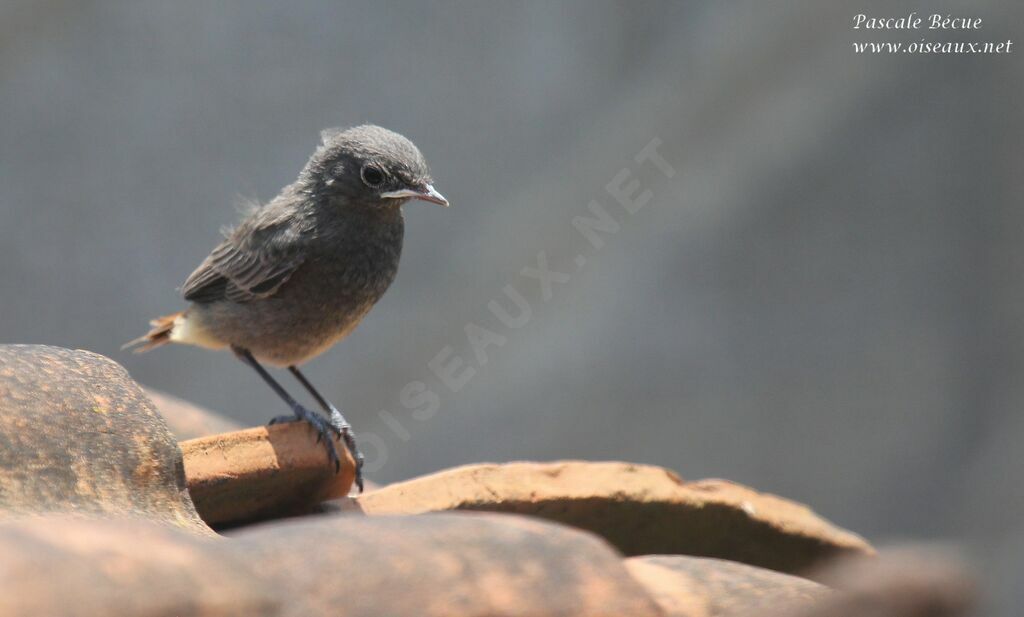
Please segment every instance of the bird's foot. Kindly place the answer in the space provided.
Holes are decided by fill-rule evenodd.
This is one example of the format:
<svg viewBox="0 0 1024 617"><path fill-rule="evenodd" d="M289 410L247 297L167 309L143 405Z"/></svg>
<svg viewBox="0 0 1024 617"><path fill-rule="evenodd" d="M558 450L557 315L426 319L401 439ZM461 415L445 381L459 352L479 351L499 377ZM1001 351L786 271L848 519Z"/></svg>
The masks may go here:
<svg viewBox="0 0 1024 617"><path fill-rule="evenodd" d="M355 461L356 468L354 481L361 494L364 491L363 472L364 457L357 445L351 426L340 412L331 405L329 423L332 429L342 439Z"/></svg>
<svg viewBox="0 0 1024 617"><path fill-rule="evenodd" d="M340 472L341 463L333 439L333 434L340 434L333 424L319 414L297 404L293 409L294 415L273 417L269 422L270 425L289 422L305 421L313 428L317 435L317 443L323 442L330 462L334 465L336 472ZM361 484L360 466L357 462L357 482Z"/></svg>

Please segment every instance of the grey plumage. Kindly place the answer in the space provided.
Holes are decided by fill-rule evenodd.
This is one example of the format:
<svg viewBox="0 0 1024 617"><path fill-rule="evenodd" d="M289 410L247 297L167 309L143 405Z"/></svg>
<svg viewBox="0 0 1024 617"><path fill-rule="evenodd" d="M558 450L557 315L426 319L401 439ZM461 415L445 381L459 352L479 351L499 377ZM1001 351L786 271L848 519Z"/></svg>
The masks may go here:
<svg viewBox="0 0 1024 617"><path fill-rule="evenodd" d="M246 217L186 280L181 294L193 304L181 314L164 318L146 338L136 340L144 350L167 341L212 347L237 346L251 351L256 358L281 366L297 365L324 351L351 331L388 288L395 276L401 254L404 226L401 205L411 197L381 197L382 193L410 190L429 195L431 180L425 159L408 139L378 126L362 126L344 131L324 130L323 141L295 182L284 188L278 196ZM371 187L363 176L369 166L383 173L382 182Z"/></svg>
<svg viewBox="0 0 1024 617"><path fill-rule="evenodd" d="M172 342L215 348L227 347L254 369L291 409L294 415L271 421L309 421L326 446L329 458L340 470L340 462L328 433L341 436L357 461L356 483L362 489L362 460L348 422L302 375L296 367L344 338L376 303L395 279L401 253L404 229L401 206L410 199L420 199L448 206L447 201L435 190L423 155L408 139L380 127L365 125L342 131L334 129L322 132L322 142L296 179L267 204L252 211L224 239L186 280L181 292L190 305L183 311L155 319L149 333L127 344L142 352ZM288 368L325 411L327 419L301 406L260 364L260 360Z"/></svg>

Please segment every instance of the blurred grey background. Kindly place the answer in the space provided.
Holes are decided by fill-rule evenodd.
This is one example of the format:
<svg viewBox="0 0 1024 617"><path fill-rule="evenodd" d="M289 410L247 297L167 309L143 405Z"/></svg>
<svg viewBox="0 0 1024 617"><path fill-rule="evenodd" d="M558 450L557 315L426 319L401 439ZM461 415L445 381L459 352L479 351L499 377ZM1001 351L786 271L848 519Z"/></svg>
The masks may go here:
<svg viewBox="0 0 1024 617"><path fill-rule="evenodd" d="M1021 49L1007 55L856 55L854 41L977 40L1023 44L1024 4L1013 0L961 2L601 2L521 3L117 2L3 0L0 11L0 340L91 349L122 361L139 381L253 424L283 411L269 390L231 355L177 347L138 357L118 350L151 318L183 307L176 289L218 240L218 227L235 221L238 197L267 199L297 174L324 127L374 122L406 134L422 148L452 209L410 203L403 265L393 289L350 339L309 365L309 373L364 434L374 480L387 482L461 463L523 459L622 459L668 466L689 478L721 476L798 500L876 541L899 538L947 539L971 546L1007 607L1024 603L1018 584L1024 567L1024 285ZM854 13L896 17L911 10L982 17L980 32L853 32ZM622 227L595 251L571 224L594 198ZM517 331L504 327L486 308L511 283L531 305L531 321ZM645 208L629 216L604 188L623 167L654 196ZM446 388L427 365L446 346L476 373L458 393ZM410 381L422 381L439 397L439 410L427 419L404 407L398 392ZM571 275L545 302L537 281L521 274L542 250L551 268ZM481 366L465 336L471 322L505 337ZM633 157L655 137L677 174L671 179Z"/></svg>

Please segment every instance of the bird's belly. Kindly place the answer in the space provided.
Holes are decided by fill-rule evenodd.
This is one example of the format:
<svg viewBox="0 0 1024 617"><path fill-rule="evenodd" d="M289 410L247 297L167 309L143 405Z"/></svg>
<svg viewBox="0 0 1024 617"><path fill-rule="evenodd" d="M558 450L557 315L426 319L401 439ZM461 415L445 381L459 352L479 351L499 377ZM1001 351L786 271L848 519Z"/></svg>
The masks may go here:
<svg viewBox="0 0 1024 617"><path fill-rule="evenodd" d="M223 303L194 306L189 318L197 318L204 330L217 332L219 338L227 344L249 350L258 359L277 366L288 366L300 364L322 353L348 335L359 323L372 306L373 302L329 302L299 307L296 302L273 298L245 304Z"/></svg>
<svg viewBox="0 0 1024 617"><path fill-rule="evenodd" d="M300 364L323 352L349 334L386 291L397 273L399 250L380 250L338 257L312 259L307 267L299 268L278 293L270 297L243 303L221 302L205 305L193 305L200 313L203 330L214 333L227 344L247 349L259 359L281 367Z"/></svg>
<svg viewBox="0 0 1024 617"><path fill-rule="evenodd" d="M310 323L297 333L290 328L285 337L291 344L286 341L277 347L279 351L291 349L289 353L283 354L285 358L267 358L271 362L284 365L299 364L319 355L346 337L355 329L372 307L372 303L364 306L348 306L341 310L327 310L317 323Z"/></svg>

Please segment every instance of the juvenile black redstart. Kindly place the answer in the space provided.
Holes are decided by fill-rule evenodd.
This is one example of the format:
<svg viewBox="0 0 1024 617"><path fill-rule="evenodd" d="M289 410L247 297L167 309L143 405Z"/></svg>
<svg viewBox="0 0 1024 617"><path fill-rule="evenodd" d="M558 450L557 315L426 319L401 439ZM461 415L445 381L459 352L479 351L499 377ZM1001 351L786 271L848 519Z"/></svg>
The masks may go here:
<svg viewBox="0 0 1024 617"><path fill-rule="evenodd" d="M230 348L239 359L251 366L289 407L293 415L273 418L270 423L305 420L315 428L337 470L341 464L329 433L340 435L357 461L356 482L361 492L363 460L350 425L336 407L321 396L297 367L332 346L351 332L392 283L399 263L404 227L401 206L413 198L447 206L447 200L434 189L425 159L415 145L405 137L377 126L365 125L346 130L328 129L321 134L322 142L293 183L285 187L276 198L249 213L186 280L181 293L190 304L186 310L152 320L149 333L126 344L141 352L172 342L217 349ZM329 417L325 417L300 405L261 365L261 361L288 369Z"/></svg>

